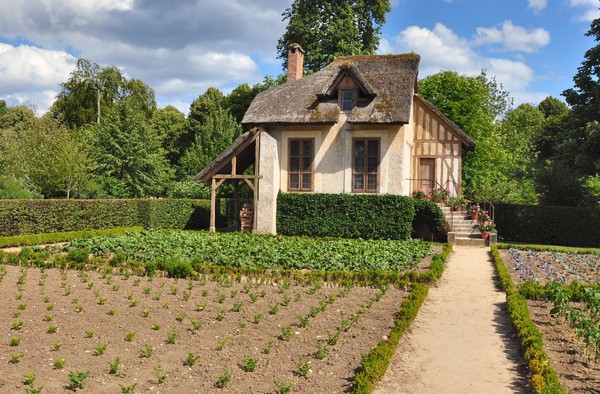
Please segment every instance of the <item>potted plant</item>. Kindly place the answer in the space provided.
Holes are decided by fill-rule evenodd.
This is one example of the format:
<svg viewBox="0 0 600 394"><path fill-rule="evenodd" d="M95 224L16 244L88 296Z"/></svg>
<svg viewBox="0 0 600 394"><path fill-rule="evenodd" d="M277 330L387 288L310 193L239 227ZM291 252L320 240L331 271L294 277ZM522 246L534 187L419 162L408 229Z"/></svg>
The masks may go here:
<svg viewBox="0 0 600 394"><path fill-rule="evenodd" d="M477 220L480 224L484 225L490 223L491 221L487 211L480 211L477 216Z"/></svg>
<svg viewBox="0 0 600 394"><path fill-rule="evenodd" d="M480 210L480 208L479 204L473 204L475 205L470 205L467 210L467 214L471 217L472 220L477 220Z"/></svg>
<svg viewBox="0 0 600 394"><path fill-rule="evenodd" d="M487 239L491 233L496 231L495 225L491 222L487 222L486 224L480 224L479 228L480 230L482 239Z"/></svg>
<svg viewBox="0 0 600 394"><path fill-rule="evenodd" d="M443 202L446 200L447 194L446 190L445 190L441 188L433 188L431 191L431 198L430 196L431 201L438 203Z"/></svg>
<svg viewBox="0 0 600 394"><path fill-rule="evenodd" d="M417 199L423 200L427 200L427 192L426 194L423 190L419 190L417 191L413 191L411 197Z"/></svg>
<svg viewBox="0 0 600 394"><path fill-rule="evenodd" d="M448 206L449 206L455 211L460 212L464 209L468 202L467 200L461 197L451 197L447 202Z"/></svg>

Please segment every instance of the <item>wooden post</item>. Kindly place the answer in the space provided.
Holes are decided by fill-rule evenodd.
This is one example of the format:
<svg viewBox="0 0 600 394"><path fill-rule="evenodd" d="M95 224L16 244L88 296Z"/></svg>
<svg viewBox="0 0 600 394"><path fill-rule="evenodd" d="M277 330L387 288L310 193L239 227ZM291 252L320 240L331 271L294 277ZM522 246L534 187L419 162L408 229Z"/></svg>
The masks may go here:
<svg viewBox="0 0 600 394"><path fill-rule="evenodd" d="M259 180L260 168L259 170L260 148L260 144L261 134L260 130L254 142L255 144L255 150L254 179L254 187L252 188L253 192L253 216L252 233L257 233L257 219L259 212L258 207L259 185L260 184Z"/></svg>
<svg viewBox="0 0 600 394"><path fill-rule="evenodd" d="M211 203L210 220L209 231L212 232L216 232L216 228L215 224L216 220L216 193L217 185L216 180L213 176L212 180L211 191Z"/></svg>
<svg viewBox="0 0 600 394"><path fill-rule="evenodd" d="M239 218L240 210L240 194L239 196L240 185L238 180L234 180L234 226L236 231L240 229L240 216Z"/></svg>

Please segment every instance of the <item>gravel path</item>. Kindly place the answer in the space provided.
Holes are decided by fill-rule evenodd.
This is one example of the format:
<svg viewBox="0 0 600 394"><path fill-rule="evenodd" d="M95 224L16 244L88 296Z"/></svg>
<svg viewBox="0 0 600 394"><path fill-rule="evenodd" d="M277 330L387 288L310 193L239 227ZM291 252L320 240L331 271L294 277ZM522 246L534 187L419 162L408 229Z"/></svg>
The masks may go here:
<svg viewBox="0 0 600 394"><path fill-rule="evenodd" d="M381 394L404 393L530 393L525 363L522 357L515 333L506 311L505 294L497 289L494 282L495 271L488 248L454 246L454 252L449 258L445 272L436 289L432 288L410 330L401 340L385 376L374 393Z"/></svg>

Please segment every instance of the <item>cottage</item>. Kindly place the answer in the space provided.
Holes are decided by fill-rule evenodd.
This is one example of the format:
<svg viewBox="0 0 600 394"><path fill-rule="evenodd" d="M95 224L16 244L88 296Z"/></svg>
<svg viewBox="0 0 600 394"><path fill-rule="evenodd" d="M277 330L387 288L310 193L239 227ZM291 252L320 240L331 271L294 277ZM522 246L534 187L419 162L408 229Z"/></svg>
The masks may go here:
<svg viewBox="0 0 600 394"><path fill-rule="evenodd" d="M298 44L291 44L288 55L288 82L259 94L251 104L242 121L246 132L195 178L213 183L211 230L214 230L214 203L216 190L226 179L245 183L254 191L254 208L253 231L261 233L276 233L276 205L278 193L368 193L408 195L417 190L441 187L456 195L460 193L462 150L475 148L475 142L418 93L417 80L420 57L416 54L353 56L340 57L318 72L302 78L304 52ZM242 175L254 163L254 173Z"/></svg>

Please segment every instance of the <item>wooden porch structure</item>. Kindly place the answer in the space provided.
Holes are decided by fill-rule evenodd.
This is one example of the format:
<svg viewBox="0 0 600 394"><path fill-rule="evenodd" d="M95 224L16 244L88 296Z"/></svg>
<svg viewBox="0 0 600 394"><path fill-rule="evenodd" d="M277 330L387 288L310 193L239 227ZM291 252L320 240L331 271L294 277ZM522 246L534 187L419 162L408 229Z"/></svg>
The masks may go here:
<svg viewBox="0 0 600 394"><path fill-rule="evenodd" d="M240 210L239 197L239 192L240 184L246 183L253 192L253 221L252 225L253 231L256 229L257 207L258 189L260 176L258 176L258 159L259 151L257 141L259 134L256 130L251 130L239 136L221 155L220 155L197 175L193 179L211 183L211 206L209 232L216 232L216 194L218 189L224 182L229 180L234 182L234 201L235 223L240 219L237 216ZM254 174L250 175L243 175L244 172L254 164Z"/></svg>

